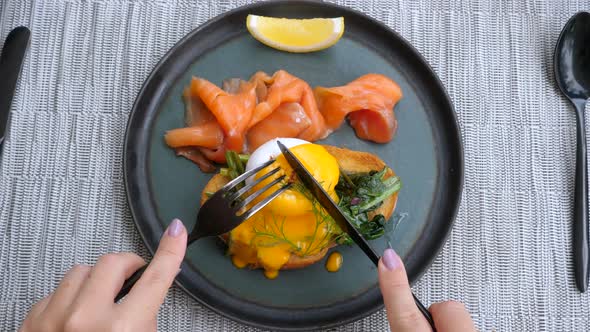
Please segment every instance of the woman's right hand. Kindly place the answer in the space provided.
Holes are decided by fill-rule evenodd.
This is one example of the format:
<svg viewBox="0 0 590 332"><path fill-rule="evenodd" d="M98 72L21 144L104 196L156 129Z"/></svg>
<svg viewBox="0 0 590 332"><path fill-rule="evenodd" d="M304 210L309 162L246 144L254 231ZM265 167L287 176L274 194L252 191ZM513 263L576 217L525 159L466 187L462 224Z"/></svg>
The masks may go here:
<svg viewBox="0 0 590 332"><path fill-rule="evenodd" d="M393 249L386 249L379 263L378 270L380 287L383 297L389 323L392 332L403 332L410 331L421 332L432 331L428 323L416 306L411 291L403 262ZM436 303L430 306L429 310L433 318L437 332L471 332L476 331L474 324L469 314L462 303L453 301L445 301L447 302Z"/></svg>

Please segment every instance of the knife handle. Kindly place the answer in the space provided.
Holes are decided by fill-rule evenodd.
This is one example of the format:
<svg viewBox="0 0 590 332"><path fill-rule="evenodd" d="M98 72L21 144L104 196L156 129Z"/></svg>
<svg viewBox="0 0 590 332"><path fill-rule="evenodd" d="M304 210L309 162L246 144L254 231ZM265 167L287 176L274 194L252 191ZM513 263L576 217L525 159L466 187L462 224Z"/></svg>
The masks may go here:
<svg viewBox="0 0 590 332"><path fill-rule="evenodd" d="M415 303L417 307L421 313L427 321L431 328L433 332L437 331L431 314L429 311L421 302L415 295L412 291L412 295ZM378 266L379 257L372 249L368 250L373 253L371 254L367 253L367 251L364 252L370 257L373 262L374 260L374 256L378 257L376 262L374 266Z"/></svg>
<svg viewBox="0 0 590 332"><path fill-rule="evenodd" d="M412 295L416 305L431 327L432 331L436 332L436 329L433 318L432 318L431 314L428 310L412 292Z"/></svg>
<svg viewBox="0 0 590 332"><path fill-rule="evenodd" d="M30 32L28 28L20 26L14 29L7 35L0 57L0 142L3 140L12 101L14 95L18 77L20 73L26 50L29 42Z"/></svg>

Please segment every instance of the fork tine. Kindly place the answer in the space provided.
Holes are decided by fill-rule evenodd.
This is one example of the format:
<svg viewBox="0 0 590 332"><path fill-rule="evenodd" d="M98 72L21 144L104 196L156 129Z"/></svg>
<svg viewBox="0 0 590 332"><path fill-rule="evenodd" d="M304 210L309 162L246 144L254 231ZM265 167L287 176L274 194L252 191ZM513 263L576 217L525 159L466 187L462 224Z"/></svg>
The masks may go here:
<svg viewBox="0 0 590 332"><path fill-rule="evenodd" d="M280 167L276 167L255 181L247 185L239 190L235 193L228 197L226 198L232 201L239 197L246 192L266 179L280 170Z"/></svg>
<svg viewBox="0 0 590 332"><path fill-rule="evenodd" d="M260 202L255 205L250 209L237 217L241 218L240 219L244 220L251 217L253 215L269 203L276 197L286 190L290 188L293 184L291 183L285 185L279 189L268 196Z"/></svg>
<svg viewBox="0 0 590 332"><path fill-rule="evenodd" d="M247 197L236 206L236 208L238 211L246 206L251 202L258 197L263 193L276 184L277 184L283 180L283 179L287 176L283 175L276 179L271 182L267 184L262 188L256 191Z"/></svg>
<svg viewBox="0 0 590 332"><path fill-rule="evenodd" d="M233 189L235 186L254 174L273 163L275 161L272 159L255 168L250 170L250 171L244 173L227 183L222 189L223 190L227 191Z"/></svg>

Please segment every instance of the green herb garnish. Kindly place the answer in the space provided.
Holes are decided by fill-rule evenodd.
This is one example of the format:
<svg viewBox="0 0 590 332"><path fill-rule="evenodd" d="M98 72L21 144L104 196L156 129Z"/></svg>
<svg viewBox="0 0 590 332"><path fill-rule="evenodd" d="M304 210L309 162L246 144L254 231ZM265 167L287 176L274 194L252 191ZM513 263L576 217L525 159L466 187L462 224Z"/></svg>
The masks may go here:
<svg viewBox="0 0 590 332"><path fill-rule="evenodd" d="M237 152L231 150L227 150L225 154L227 163L231 175L232 170L235 174L236 178L238 176L244 172L244 165L240 159L240 158Z"/></svg>
<svg viewBox="0 0 590 332"><path fill-rule="evenodd" d="M250 156L246 154L239 154L236 152L231 150L227 150L225 154L227 164L228 168L221 168L220 173L222 175L233 179L244 173L246 164Z"/></svg>
<svg viewBox="0 0 590 332"><path fill-rule="evenodd" d="M369 240L375 239L381 237L385 232L385 219L383 215L379 214L370 219L368 214L381 206L383 201L401 189L401 182L399 177L395 176L385 179L385 175L388 169L385 167L380 171L372 171L368 173L346 174L342 172L338 183L335 189L340 199L339 206L353 224L359 231L363 237ZM345 234L339 236L336 240L339 244L352 244L352 240Z"/></svg>
<svg viewBox="0 0 590 332"><path fill-rule="evenodd" d="M220 175L227 177L230 177L230 169L228 168L221 168L220 171Z"/></svg>
<svg viewBox="0 0 590 332"><path fill-rule="evenodd" d="M240 160L244 165L248 162L250 155L248 154L238 154L238 156Z"/></svg>

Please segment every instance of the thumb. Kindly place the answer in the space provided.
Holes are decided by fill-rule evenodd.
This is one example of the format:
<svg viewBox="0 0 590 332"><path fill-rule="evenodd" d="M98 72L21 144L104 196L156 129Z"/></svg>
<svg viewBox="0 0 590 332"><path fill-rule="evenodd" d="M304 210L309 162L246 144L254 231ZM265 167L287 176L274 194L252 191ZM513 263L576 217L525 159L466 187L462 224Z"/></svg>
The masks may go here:
<svg viewBox="0 0 590 332"><path fill-rule="evenodd" d="M456 332L460 331L465 332L475 332L476 330L475 326L468 311L462 303L454 301L447 301L445 302L432 304L429 309L432 315L434 321L439 332L452 331Z"/></svg>
<svg viewBox="0 0 590 332"><path fill-rule="evenodd" d="M430 326L417 308L412 295L405 268L401 259L393 249L386 249L378 265L379 282L390 326L392 332L415 331L431 331Z"/></svg>
<svg viewBox="0 0 590 332"><path fill-rule="evenodd" d="M168 290L179 271L180 264L182 263L185 254L187 243L187 231L182 222L178 219L174 219L171 223L162 237L158 248L152 260L144 273L132 289L123 305L137 309L143 310L143 313L148 312L148 314L156 315L160 306L163 302Z"/></svg>

